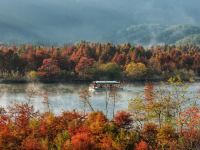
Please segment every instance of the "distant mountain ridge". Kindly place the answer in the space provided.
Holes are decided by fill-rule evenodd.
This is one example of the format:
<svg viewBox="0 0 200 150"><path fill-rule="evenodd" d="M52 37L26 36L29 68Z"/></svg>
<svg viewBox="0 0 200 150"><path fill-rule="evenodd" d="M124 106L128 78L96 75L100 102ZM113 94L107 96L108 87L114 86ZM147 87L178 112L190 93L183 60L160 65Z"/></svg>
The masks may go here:
<svg viewBox="0 0 200 150"><path fill-rule="evenodd" d="M109 32L105 33L108 34L99 39L93 40L97 42L111 42L115 44L128 43L128 42L132 44L140 44L145 46L163 44L175 44L182 45L191 44L200 45L200 26L196 25L186 25L182 24L176 25L149 24L140 24L136 25L131 25L125 28L119 29L116 32L114 29ZM17 43L15 44L25 43L40 44L40 45L44 44L48 45L57 44L61 44L65 43L65 42L58 42L57 39L58 37L54 35L49 38L45 36L39 34L35 34L35 32L30 30L21 28L20 26L16 26L4 23L5 22L0 22L0 43ZM63 37L62 40L67 42L66 43L73 43L74 41L70 41L65 37ZM81 39L84 40L92 41L91 39ZM77 40L78 43L81 40Z"/></svg>
<svg viewBox="0 0 200 150"><path fill-rule="evenodd" d="M151 24L143 24L139 25L132 25L128 27L117 32L113 37L113 42L120 43L129 42L135 44L151 45L156 44L195 44L199 45L200 43L200 26L190 25L169 25Z"/></svg>

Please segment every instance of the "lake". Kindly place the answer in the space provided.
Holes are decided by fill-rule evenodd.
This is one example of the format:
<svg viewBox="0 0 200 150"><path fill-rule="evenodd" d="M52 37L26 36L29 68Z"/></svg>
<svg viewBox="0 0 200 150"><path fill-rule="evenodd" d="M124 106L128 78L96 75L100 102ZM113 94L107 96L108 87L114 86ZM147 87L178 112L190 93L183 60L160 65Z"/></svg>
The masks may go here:
<svg viewBox="0 0 200 150"><path fill-rule="evenodd" d="M73 110L84 111L84 104L80 100L79 95L79 91L84 88L88 88L88 84L53 84L31 83L28 84L0 84L0 106L6 107L15 103L24 103L28 102L33 105L35 109L41 112L45 112L49 109L56 114L58 114L64 111ZM128 104L129 100L138 96L140 97L144 95L145 83L140 83L138 84L128 84L124 85L124 90L118 91L116 101L116 107L115 111L124 110L128 110ZM108 105L108 115L110 116L112 113L113 104L110 96L109 98L109 93L103 92L92 92L90 97L92 106L95 110L104 111L105 113L106 107L106 99L107 97L109 102ZM200 92L200 82L196 82L194 83L188 83L184 84L189 88L187 90L189 95L194 95ZM158 83L154 83L154 89L162 88L167 90L173 88L167 84ZM48 99L49 105L43 102L45 98ZM90 111L89 107L87 107L87 111Z"/></svg>

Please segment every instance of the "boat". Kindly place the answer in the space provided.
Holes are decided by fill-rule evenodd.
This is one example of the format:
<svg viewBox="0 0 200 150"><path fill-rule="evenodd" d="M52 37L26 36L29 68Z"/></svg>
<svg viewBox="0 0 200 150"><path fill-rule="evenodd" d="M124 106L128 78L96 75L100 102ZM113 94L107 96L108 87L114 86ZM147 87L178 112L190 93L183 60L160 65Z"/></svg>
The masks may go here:
<svg viewBox="0 0 200 150"><path fill-rule="evenodd" d="M121 83L117 81L93 81L89 86L89 91L101 91L112 90L116 89L114 90L122 90Z"/></svg>

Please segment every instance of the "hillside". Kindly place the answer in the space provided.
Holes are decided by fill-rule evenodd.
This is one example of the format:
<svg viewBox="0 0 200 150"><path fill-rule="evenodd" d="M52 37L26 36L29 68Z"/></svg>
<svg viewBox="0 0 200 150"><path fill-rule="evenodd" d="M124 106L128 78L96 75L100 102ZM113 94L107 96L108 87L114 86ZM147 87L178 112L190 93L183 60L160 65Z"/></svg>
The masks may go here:
<svg viewBox="0 0 200 150"><path fill-rule="evenodd" d="M194 45L200 45L200 34L195 34L188 36L176 42L176 44L181 45L187 45L185 44Z"/></svg>
<svg viewBox="0 0 200 150"><path fill-rule="evenodd" d="M191 41L188 43L193 43L198 44L200 43L197 39L197 34L200 34L200 28L199 26L189 25L169 25L149 24L143 24L141 25L134 25L130 26L125 29L118 31L113 37L113 41L119 43L128 42L136 44L150 45L155 44L176 44L179 40L179 44L181 41L182 45L184 41Z"/></svg>

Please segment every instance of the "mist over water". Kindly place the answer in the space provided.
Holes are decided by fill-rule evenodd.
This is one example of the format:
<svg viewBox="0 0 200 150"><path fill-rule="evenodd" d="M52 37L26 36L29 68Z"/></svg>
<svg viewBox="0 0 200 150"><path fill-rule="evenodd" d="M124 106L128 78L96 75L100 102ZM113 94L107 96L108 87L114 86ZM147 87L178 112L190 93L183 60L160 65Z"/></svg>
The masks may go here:
<svg viewBox="0 0 200 150"><path fill-rule="evenodd" d="M0 106L5 108L14 104L27 103L34 106L35 110L42 112L46 112L50 110L56 114L60 114L64 111L74 111L72 110L80 111L84 111L84 105L79 96L79 91L83 88L88 88L88 84L43 84L39 83L35 84L31 83L32 84L0 84ZM123 90L117 92L116 107L116 111L128 110L129 104L129 100L134 99L132 98L140 97L140 98L144 96L145 83L138 84L128 84L123 86ZM91 92L90 95L91 95L90 100L92 107L97 111L101 111L106 112L106 92ZM194 83L188 83L187 86L188 86L186 95L192 99L192 103L196 101L196 96L200 94L199 82ZM165 91L174 89L168 84L154 83L155 89L163 88ZM108 99L108 116L112 117L113 102L111 97L109 97L109 93L107 93ZM47 93L48 100L49 102L49 106L44 102L44 98L43 93ZM91 111L88 106L85 111Z"/></svg>
<svg viewBox="0 0 200 150"><path fill-rule="evenodd" d="M142 24L165 24L169 25L182 24L186 24L199 25L200 23L200 2L199 0L170 0L166 1L156 0L83 0L36 0L32 1L24 0L0 0L0 42L27 43L25 42L34 43L48 43L52 44L56 43L60 44L65 43L74 42L82 40L93 41L102 41L104 42L111 41L112 34L131 25Z"/></svg>

